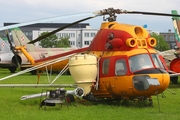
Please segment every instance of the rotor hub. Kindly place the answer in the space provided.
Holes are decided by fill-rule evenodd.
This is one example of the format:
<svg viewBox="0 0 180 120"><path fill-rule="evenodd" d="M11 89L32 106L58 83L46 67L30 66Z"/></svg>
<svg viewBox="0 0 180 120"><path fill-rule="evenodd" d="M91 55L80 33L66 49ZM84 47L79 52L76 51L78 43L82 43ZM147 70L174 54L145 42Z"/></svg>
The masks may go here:
<svg viewBox="0 0 180 120"><path fill-rule="evenodd" d="M116 15L116 14L120 14L127 13L127 11L125 10L120 9L108 8L109 9L104 9L100 11L99 10L99 14L104 15L103 19L104 21L108 20L110 22L116 21L117 16ZM105 15L109 15L109 17L105 18Z"/></svg>

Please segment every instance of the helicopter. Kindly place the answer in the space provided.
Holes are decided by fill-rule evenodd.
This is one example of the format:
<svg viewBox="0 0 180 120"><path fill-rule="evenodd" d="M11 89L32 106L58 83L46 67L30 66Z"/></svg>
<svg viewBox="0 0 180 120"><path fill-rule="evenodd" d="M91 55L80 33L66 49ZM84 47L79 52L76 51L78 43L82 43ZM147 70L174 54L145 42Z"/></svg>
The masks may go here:
<svg viewBox="0 0 180 120"><path fill-rule="evenodd" d="M151 37L146 29L140 26L133 25L120 23L116 22L116 14L143 14L150 15L173 16L180 16L176 15L161 13L144 12L136 11L130 11L111 8L101 10L95 13L95 15L80 20L58 29L36 39L30 42L31 43L37 42L46 37L57 32L66 28L71 25L90 19L100 16L104 16L103 19L104 21L101 25L100 29L92 41L89 47L85 48L82 48L78 51L72 51L69 53L59 54L59 57L68 56L67 58L56 62L62 63L61 66L67 66L62 62L68 60L68 64L69 70L74 80L76 85L84 91L78 91L79 96L80 96L84 99L91 101L96 101L102 99L115 100L113 99L123 100L121 99L130 100L138 99L140 100L143 98L152 102L152 96L160 94L164 92L168 87L170 83L170 74L168 73L168 69L164 61L160 55L158 55L154 48L156 45L156 39ZM39 67L45 67L43 66L37 67L35 66L31 68L34 68L38 70L43 70ZM49 62L55 59L54 58L47 61ZM45 61L41 61L42 63L46 63ZM21 49L23 52L23 45ZM20 49L18 47L14 49Z"/></svg>

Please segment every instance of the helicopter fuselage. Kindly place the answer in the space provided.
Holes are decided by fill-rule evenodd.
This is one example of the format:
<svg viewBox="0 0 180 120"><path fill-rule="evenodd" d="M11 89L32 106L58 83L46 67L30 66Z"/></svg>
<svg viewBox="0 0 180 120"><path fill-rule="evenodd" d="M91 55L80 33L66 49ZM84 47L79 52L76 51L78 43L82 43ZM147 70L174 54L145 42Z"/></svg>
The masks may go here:
<svg viewBox="0 0 180 120"><path fill-rule="evenodd" d="M137 26L125 24L120 24L116 22L105 22L101 24L101 28L93 40L91 44L88 49L90 54L95 54L98 59L98 76L94 85L92 85L92 89L91 93L98 98L119 98L124 97L128 98L146 96L144 97L149 97L156 94L162 93L168 86L170 82L170 77L166 70L166 68L159 57L154 48L156 44L156 39L151 37L146 29L142 28L141 26Z"/></svg>

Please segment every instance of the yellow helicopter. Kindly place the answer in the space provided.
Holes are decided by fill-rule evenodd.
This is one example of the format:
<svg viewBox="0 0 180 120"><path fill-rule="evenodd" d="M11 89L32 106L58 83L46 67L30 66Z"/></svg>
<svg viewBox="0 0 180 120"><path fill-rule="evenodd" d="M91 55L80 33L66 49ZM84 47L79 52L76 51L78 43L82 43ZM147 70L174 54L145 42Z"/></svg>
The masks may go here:
<svg viewBox="0 0 180 120"><path fill-rule="evenodd" d="M142 98L142 97L152 102L151 96L159 94L165 91L169 85L170 81L170 75L163 59L157 53L154 48L156 45L156 39L151 37L148 31L144 28L140 26L133 25L120 23L116 22L116 14L143 14L150 15L173 16L180 16L178 15L159 13L132 11L123 10L119 9L109 8L96 12L96 16L91 16L78 21L58 29L38 38L30 43L33 43L43 39L44 38L68 27L74 24L103 15L105 22L102 23L100 29L92 41L92 42L88 48L83 48L78 51L73 51L69 53L63 54L65 56L75 53L77 53L66 60L58 61L60 65L60 69L68 63L69 70L77 86L83 89L83 93L81 90L78 94L83 97L82 98L90 101L104 99L119 99L119 100L123 99L132 100ZM40 62L47 62L63 56L61 55L60 53L59 56L46 58ZM37 68L37 70L42 70L42 68ZM32 65L36 65L34 61ZM105 18L107 14L109 17ZM21 49L17 47L18 50L22 50ZM59 67L53 63L57 68ZM79 53L79 51L84 53Z"/></svg>

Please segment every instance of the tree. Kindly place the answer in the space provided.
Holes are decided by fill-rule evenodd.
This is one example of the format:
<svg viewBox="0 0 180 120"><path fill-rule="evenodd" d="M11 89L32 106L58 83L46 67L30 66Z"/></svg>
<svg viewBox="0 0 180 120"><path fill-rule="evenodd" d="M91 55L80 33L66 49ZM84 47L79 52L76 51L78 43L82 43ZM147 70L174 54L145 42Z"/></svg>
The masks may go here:
<svg viewBox="0 0 180 120"><path fill-rule="evenodd" d="M169 44L167 43L162 35L158 34L153 32L152 34L151 32L151 37L154 37L156 39L157 43L155 47L155 49L156 49L160 51L163 51L171 49L170 48Z"/></svg>
<svg viewBox="0 0 180 120"><path fill-rule="evenodd" d="M42 40L41 39L40 46L42 46L44 48L61 48L70 47L69 37L67 36L63 38L62 36L59 40L58 37L54 34L50 36L45 38ZM42 36L48 33L49 32L44 32L39 36Z"/></svg>
<svg viewBox="0 0 180 120"><path fill-rule="evenodd" d="M52 48L56 47L57 42L58 38L55 34L54 34L50 36L45 38L44 39L40 41L40 46L42 46L44 48ZM43 32L43 34L42 32L40 36L42 36L49 33L50 32Z"/></svg>
<svg viewBox="0 0 180 120"><path fill-rule="evenodd" d="M62 38L64 37L60 38L60 40L58 40L57 45L56 43L57 47L62 47L64 47L62 48L67 47L72 47L70 46L69 37L68 36L66 37Z"/></svg>

